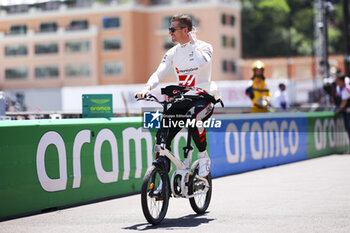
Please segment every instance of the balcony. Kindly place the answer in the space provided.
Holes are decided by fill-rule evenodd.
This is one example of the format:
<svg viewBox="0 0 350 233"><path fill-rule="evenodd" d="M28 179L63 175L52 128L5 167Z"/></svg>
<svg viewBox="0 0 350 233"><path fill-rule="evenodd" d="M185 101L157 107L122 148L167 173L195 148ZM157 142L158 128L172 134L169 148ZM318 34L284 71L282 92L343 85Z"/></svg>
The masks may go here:
<svg viewBox="0 0 350 233"><path fill-rule="evenodd" d="M27 30L26 33L18 34L6 34L2 32L0 32L0 41L3 42L20 42L48 40L56 39L57 40L66 39L70 39L86 37L88 38L97 36L98 34L98 27L94 25L92 25L87 28L78 30L75 28L77 30L72 30L70 27L66 28L60 27L56 30L58 31L42 32L36 32L33 30Z"/></svg>
<svg viewBox="0 0 350 233"><path fill-rule="evenodd" d="M41 13L52 14L52 11L63 12L61 13L74 12L80 10L86 10L109 9L115 6L119 8L124 5L128 6L143 6L147 7L187 5L190 6L193 4L208 4L223 5L229 7L240 8L241 6L239 0L52 0L48 0L45 2L28 5L6 5L0 3L0 21L2 17L10 17L13 15L17 16L20 15L36 15Z"/></svg>
<svg viewBox="0 0 350 233"><path fill-rule="evenodd" d="M13 3L9 0L6 2L0 2L0 16L10 16L15 15L13 16L43 13L52 13L52 11L57 11L61 12L78 10L81 9L98 8L102 6L106 6L121 5L127 3L133 3L135 0L54 0L38 1L37 3L27 4L22 4L18 5Z"/></svg>

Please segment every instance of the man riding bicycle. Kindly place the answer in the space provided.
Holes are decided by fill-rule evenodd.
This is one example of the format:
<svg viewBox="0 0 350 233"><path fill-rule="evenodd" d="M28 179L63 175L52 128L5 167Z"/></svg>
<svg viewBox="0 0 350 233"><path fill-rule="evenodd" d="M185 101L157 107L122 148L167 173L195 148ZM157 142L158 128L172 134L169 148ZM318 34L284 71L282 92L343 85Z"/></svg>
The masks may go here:
<svg viewBox="0 0 350 233"><path fill-rule="evenodd" d="M217 90L216 85L211 81L212 55L213 49L210 44L196 39L196 31L192 24L192 19L187 15L174 15L171 20L171 25L169 29L169 33L172 39L173 43L178 43L166 52L157 70L152 74L143 90L135 94L138 99L144 98L149 92L159 84L162 78L169 68L173 65L176 75L178 84L181 88L172 91L174 95L179 90L190 93L192 95L205 95L213 98L199 98L195 100L186 100L175 103L163 114L168 116L185 115L197 121L205 121L212 115L214 107L214 103L217 98L216 92ZM210 159L206 150L207 145L205 127L190 128L193 139L199 151L198 155L199 163L199 176L205 177L210 173ZM155 148L159 147L162 142L161 139L166 138L165 144L167 149L170 150L171 141L182 127L164 128L163 124L157 133Z"/></svg>

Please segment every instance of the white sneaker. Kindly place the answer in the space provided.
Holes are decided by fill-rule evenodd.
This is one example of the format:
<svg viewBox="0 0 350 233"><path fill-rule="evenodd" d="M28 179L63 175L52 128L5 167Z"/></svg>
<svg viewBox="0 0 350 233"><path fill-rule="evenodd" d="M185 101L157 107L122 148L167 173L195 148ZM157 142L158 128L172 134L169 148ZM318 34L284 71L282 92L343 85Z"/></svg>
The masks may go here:
<svg viewBox="0 0 350 233"><path fill-rule="evenodd" d="M198 154L199 166L199 170L198 175L201 177L206 177L210 172L210 166L211 162L209 157L207 153L207 151L202 151L204 152L199 152Z"/></svg>

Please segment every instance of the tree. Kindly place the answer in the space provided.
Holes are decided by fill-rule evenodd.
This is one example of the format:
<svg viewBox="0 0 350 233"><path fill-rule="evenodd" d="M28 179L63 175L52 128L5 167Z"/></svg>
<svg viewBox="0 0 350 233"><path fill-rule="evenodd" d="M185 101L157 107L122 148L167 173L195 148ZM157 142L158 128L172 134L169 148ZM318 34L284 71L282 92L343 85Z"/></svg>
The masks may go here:
<svg viewBox="0 0 350 233"><path fill-rule="evenodd" d="M314 2L302 0L241 0L242 6L242 30L243 52L243 57L265 57L313 55L314 27ZM342 22L342 10L339 1L334 1L335 7L335 11L331 19L329 29L329 50L330 54L335 53L341 53L343 50L343 36L341 32Z"/></svg>
<svg viewBox="0 0 350 233"><path fill-rule="evenodd" d="M243 44L243 57L272 57L287 53L286 41L288 34L284 27L280 26L287 23L285 16L290 10L285 0L242 0L242 35L244 43Z"/></svg>

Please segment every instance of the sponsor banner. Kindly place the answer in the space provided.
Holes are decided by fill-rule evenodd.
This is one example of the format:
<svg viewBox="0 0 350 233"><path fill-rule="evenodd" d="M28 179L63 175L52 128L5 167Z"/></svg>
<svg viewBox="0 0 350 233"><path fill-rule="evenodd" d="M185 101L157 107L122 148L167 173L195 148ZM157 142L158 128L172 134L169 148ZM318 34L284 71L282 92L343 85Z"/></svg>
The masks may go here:
<svg viewBox="0 0 350 233"><path fill-rule="evenodd" d="M210 155L212 159L212 175L215 177L278 165L307 159L307 130L305 114L287 114L281 113L279 114L253 114L245 115L233 115L223 118L216 117L222 121L222 128L219 130L211 130L209 134Z"/></svg>
<svg viewBox="0 0 350 233"><path fill-rule="evenodd" d="M56 207L80 203L118 195L128 194L140 191L143 176L154 159L153 146L154 146L155 130L142 129L142 117L131 117L129 118L109 118L48 120L18 121L2 121L0 127L0 218ZM178 133L173 142L173 152L175 156L183 160L182 149L185 145L187 134L185 130ZM193 154L193 160L197 159L197 149Z"/></svg>
<svg viewBox="0 0 350 233"><path fill-rule="evenodd" d="M83 108L82 115L84 117L113 117L113 107L112 94L83 94L82 97Z"/></svg>
<svg viewBox="0 0 350 233"><path fill-rule="evenodd" d="M325 155L336 153L342 153L347 151L349 142L347 134L345 130L344 122L342 116L335 117L333 112L320 112L318 113L306 113L307 118L308 134L308 146L307 150L308 158L313 158Z"/></svg>
<svg viewBox="0 0 350 233"><path fill-rule="evenodd" d="M148 131L142 130L141 118L102 119L51 120L3 122L9 126L0 125L0 218L17 214L40 210L48 208L73 204L117 195L130 193L139 191L144 173L153 160L153 135Z"/></svg>

